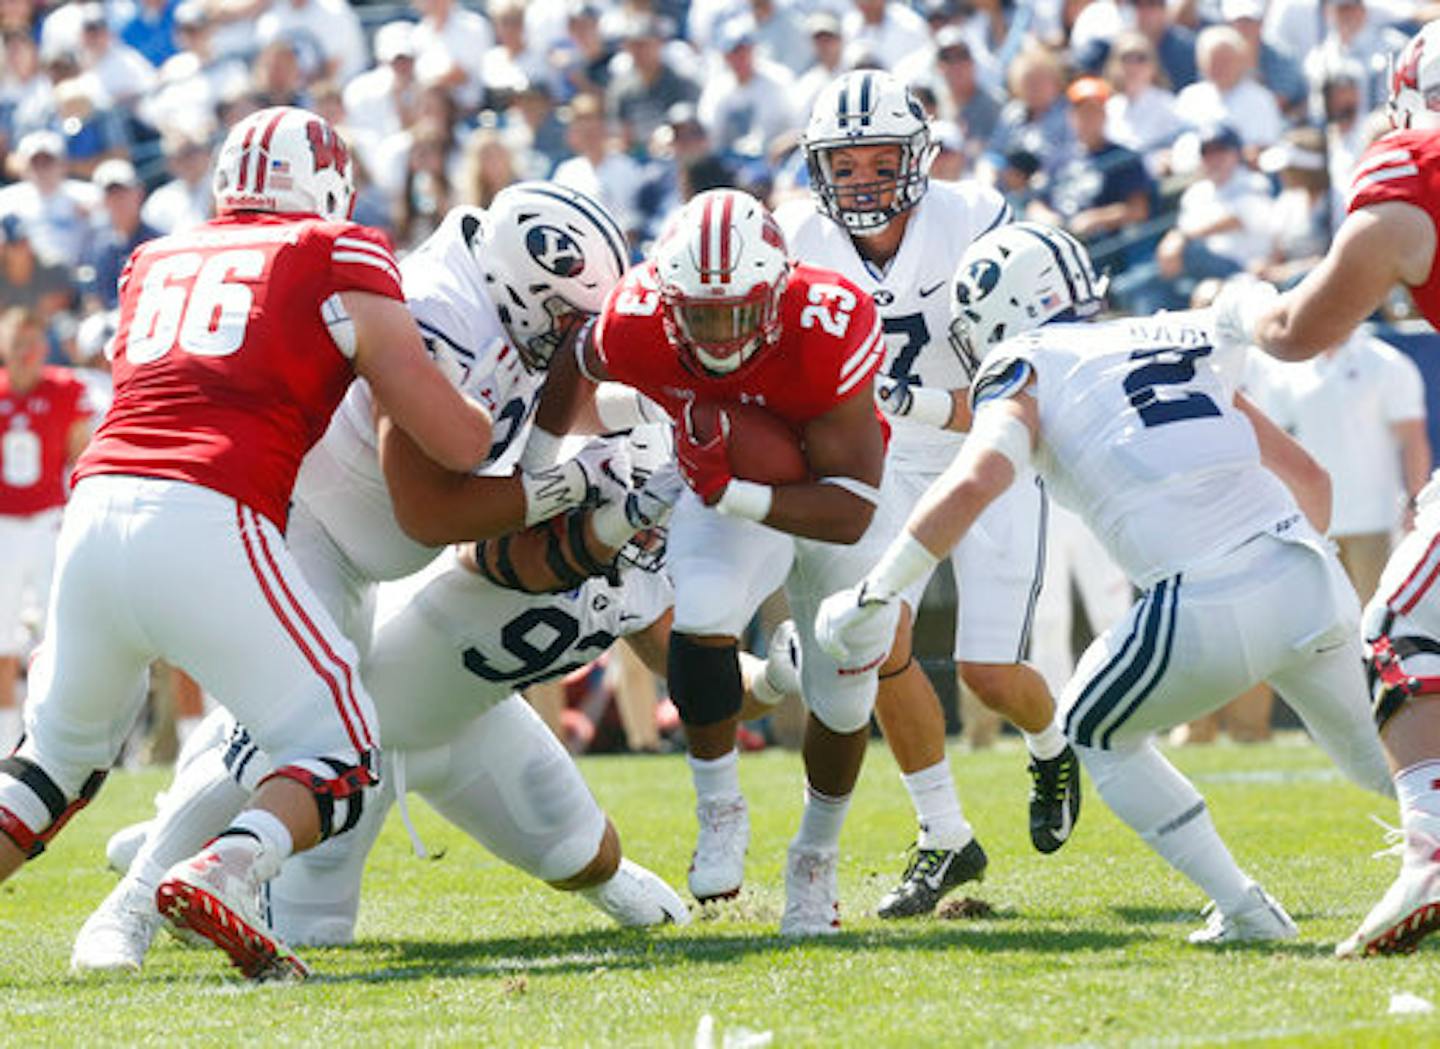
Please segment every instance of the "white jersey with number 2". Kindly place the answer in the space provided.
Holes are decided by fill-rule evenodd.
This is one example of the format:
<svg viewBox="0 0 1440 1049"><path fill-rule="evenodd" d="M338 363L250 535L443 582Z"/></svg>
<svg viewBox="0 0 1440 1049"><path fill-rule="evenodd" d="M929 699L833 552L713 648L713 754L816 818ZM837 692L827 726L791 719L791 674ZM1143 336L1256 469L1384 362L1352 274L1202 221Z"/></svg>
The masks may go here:
<svg viewBox="0 0 1440 1049"><path fill-rule="evenodd" d="M1004 342L988 354L970 393L976 409L1029 388L1039 408L1039 434L1035 463L1053 497L1078 512L1133 582L1141 589L1228 552L1261 532L1299 514L1297 504L1277 476L1262 466L1254 429L1233 403L1244 351L1216 346L1206 315L1192 312L1088 324L1053 324Z"/></svg>

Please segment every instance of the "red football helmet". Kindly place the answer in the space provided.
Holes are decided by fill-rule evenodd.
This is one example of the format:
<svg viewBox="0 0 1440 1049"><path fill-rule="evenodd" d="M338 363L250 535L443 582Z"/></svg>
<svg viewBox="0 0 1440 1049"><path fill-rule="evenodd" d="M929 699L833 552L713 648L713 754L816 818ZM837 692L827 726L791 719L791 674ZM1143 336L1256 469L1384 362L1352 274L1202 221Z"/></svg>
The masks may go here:
<svg viewBox="0 0 1440 1049"><path fill-rule="evenodd" d="M736 189L718 189L697 195L670 221L655 247L654 264L660 289L662 317L667 337L682 357L710 374L730 374L741 368L761 348L776 341L780 333L780 302L791 270L784 237L770 212L756 199Z"/></svg>
<svg viewBox="0 0 1440 1049"><path fill-rule="evenodd" d="M293 107L273 107L253 113L232 127L218 153L213 183L217 212L258 211L316 216L333 222L350 218L355 193L352 168L347 145L327 120L306 110Z"/></svg>

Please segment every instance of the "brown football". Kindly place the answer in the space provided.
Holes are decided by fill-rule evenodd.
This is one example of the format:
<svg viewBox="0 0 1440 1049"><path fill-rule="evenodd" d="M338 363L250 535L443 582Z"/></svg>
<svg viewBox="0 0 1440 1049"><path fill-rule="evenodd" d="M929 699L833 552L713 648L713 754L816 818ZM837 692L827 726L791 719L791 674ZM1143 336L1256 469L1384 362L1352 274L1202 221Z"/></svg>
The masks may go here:
<svg viewBox="0 0 1440 1049"><path fill-rule="evenodd" d="M802 482L810 477L810 471L801 442L787 422L757 405L700 403L693 408L691 415L697 439L703 442L711 439L720 427L719 416L723 411L729 420L727 451L731 469L737 478L765 484L778 485Z"/></svg>

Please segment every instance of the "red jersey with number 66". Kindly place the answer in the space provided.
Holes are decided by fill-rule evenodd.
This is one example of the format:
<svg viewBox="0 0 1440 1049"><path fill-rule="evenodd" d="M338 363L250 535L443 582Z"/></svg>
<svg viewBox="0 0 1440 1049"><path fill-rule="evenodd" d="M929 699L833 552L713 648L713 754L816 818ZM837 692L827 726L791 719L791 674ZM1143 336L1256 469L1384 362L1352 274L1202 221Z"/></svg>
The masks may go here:
<svg viewBox="0 0 1440 1049"><path fill-rule="evenodd" d="M291 215L243 212L224 216L182 233L151 241L136 250L121 277L119 329L112 346L115 393L111 409L76 469L76 481L95 474L126 474L191 482L233 497L283 527L300 459L325 431L331 415L354 376L351 362L337 347L322 316L322 306L333 294L354 289L403 301L399 269L384 234L355 224Z"/></svg>
<svg viewBox="0 0 1440 1049"><path fill-rule="evenodd" d="M732 375L712 375L691 370L668 341L662 319L658 280L653 264L633 268L609 295L595 329L594 344L610 377L636 388L660 404L677 420L687 401L758 404L787 421L797 430L863 390L869 396L871 379L882 362L886 347L879 318L872 299L847 279L832 271L798 264L793 267L780 303L781 333L775 344L763 347Z"/></svg>
<svg viewBox="0 0 1440 1049"><path fill-rule="evenodd" d="M1425 211L1440 235L1440 130L1396 130L1380 137L1367 148L1355 166L1347 204L1349 212L1385 202L1407 203ZM1426 283L1409 288L1416 307L1432 326L1440 330L1440 238L1437 238L1437 250Z"/></svg>

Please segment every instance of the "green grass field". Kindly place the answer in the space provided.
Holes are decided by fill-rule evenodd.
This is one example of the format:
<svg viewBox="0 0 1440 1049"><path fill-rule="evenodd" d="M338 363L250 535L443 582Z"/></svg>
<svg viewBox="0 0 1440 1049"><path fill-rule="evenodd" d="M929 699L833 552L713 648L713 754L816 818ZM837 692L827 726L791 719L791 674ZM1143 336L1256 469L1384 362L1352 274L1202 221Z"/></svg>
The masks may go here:
<svg viewBox="0 0 1440 1049"><path fill-rule="evenodd" d="M279 1044L693 1045L701 1016L714 1016L717 1046L742 1029L773 1032L773 1045L1440 1045L1440 1015L1390 1015L1391 996L1402 991L1440 1002L1440 942L1427 943L1415 956L1340 964L1330 954L1392 879L1396 860L1370 860L1382 837L1368 815L1394 816L1390 807L1341 781L1318 750L1295 741L1247 748L1224 746L1179 752L1177 761L1198 782L1238 860L1285 904L1302 928L1298 944L1205 951L1184 943L1205 900L1149 852L1089 793L1076 839L1052 858L1032 852L1025 829L1023 754L1015 747L952 757L968 812L992 858L987 881L973 893L996 907L992 919L883 924L867 914L900 869L913 831L909 807L887 751L874 747L844 835L841 880L846 931L830 941L793 944L777 938L783 852L799 816L799 757L776 751L745 757L741 768L754 819L747 884L741 898L686 927L650 934L615 930L581 900L558 894L501 865L418 803L414 811L426 843L448 850L438 862L414 860L394 815L370 862L358 945L304 953L317 975L305 985L255 987L233 976L218 952L193 951L161 936L141 977L73 980L65 974L72 935L114 881L102 862L108 833L148 813L161 773L120 774L42 860L0 889L0 1045ZM682 886L694 829L685 764L674 757L588 759L583 771L622 831L627 853Z"/></svg>

